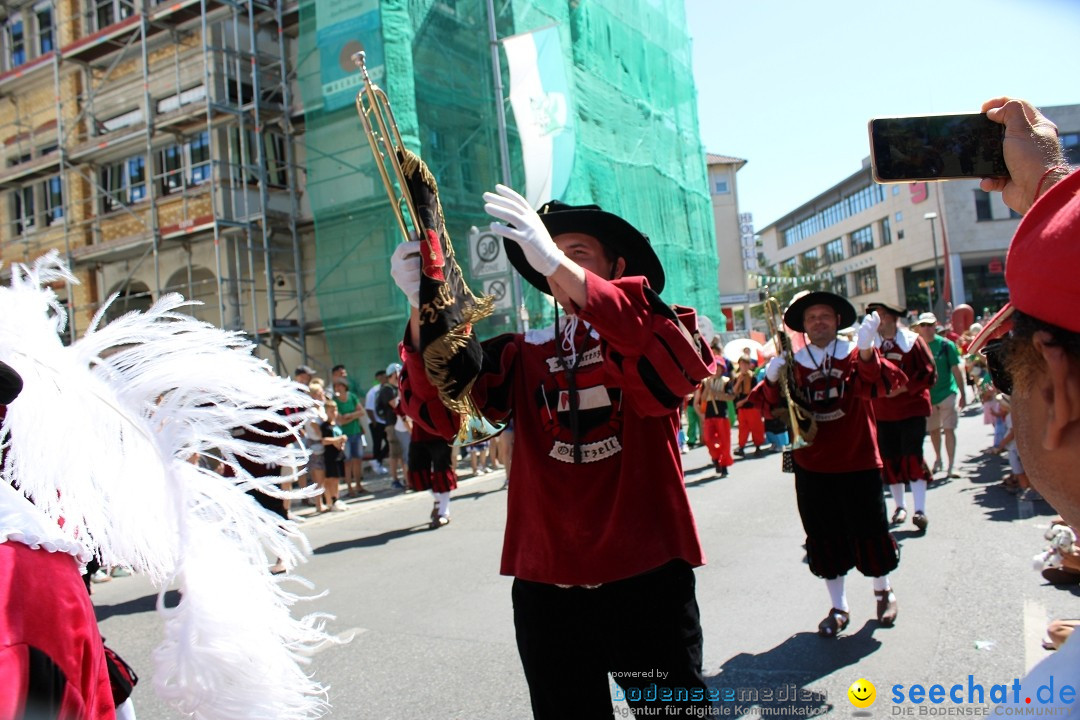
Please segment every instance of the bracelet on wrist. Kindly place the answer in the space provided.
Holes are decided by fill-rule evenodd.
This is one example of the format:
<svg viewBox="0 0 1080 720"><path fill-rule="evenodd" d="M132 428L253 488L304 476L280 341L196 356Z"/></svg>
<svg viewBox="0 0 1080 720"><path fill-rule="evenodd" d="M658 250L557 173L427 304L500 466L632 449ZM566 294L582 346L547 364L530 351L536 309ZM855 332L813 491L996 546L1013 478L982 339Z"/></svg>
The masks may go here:
<svg viewBox="0 0 1080 720"><path fill-rule="evenodd" d="M1033 204L1041 195L1043 187L1046 180L1052 173L1061 172L1063 176L1068 175L1070 171L1069 165L1060 164L1046 170L1041 177L1037 185L1035 193L1032 202Z"/></svg>

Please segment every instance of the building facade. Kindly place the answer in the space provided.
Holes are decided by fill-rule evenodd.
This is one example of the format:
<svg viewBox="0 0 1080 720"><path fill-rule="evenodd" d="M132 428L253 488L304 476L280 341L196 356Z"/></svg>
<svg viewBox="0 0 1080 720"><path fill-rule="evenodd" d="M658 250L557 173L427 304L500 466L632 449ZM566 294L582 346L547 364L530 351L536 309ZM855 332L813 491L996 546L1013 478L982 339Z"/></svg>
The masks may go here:
<svg viewBox="0 0 1080 720"><path fill-rule="evenodd" d="M69 307L69 337L78 337L107 298L117 296L106 317L145 307L165 293L176 292L201 303L189 312L215 325L245 332L279 367L321 352L317 338L307 337L318 311L304 292L305 257L302 249L312 229L301 208L302 117L291 72L299 5L183 0L171 3L132 3L125 0L50 1L6 4L0 55L0 247L4 264L31 260L54 248L68 261L79 283L58 292Z"/></svg>
<svg viewBox="0 0 1080 720"><path fill-rule="evenodd" d="M750 274L759 271L752 216L748 213L739 213L736 173L748 162L743 159L710 153L706 155L718 254L717 283L721 306L727 330L750 328L750 302L747 294L751 289Z"/></svg>
<svg viewBox="0 0 1080 720"><path fill-rule="evenodd" d="M990 314L1008 300L1003 270L1009 243L1020 217L1003 204L1000 195L981 191L977 180L881 185L873 180L868 157L860 170L759 232L770 273L776 276L817 276L822 286L849 298L860 312L868 303L879 301L904 304L911 312L934 310L942 320L946 307L967 303L977 316ZM1080 104L1040 108L1057 126L1070 163L1080 164Z"/></svg>

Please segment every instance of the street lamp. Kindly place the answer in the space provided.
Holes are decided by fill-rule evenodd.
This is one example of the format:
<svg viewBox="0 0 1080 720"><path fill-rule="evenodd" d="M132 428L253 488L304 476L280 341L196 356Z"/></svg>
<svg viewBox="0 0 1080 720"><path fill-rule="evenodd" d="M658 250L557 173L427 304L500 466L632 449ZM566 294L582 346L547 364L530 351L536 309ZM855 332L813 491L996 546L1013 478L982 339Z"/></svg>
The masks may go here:
<svg viewBox="0 0 1080 720"><path fill-rule="evenodd" d="M924 219L929 221L931 226L934 263L934 294L941 300L941 290L942 286L941 282L936 240L936 233L934 221L938 218L938 213L932 211L924 214ZM931 302L932 307L937 303Z"/></svg>

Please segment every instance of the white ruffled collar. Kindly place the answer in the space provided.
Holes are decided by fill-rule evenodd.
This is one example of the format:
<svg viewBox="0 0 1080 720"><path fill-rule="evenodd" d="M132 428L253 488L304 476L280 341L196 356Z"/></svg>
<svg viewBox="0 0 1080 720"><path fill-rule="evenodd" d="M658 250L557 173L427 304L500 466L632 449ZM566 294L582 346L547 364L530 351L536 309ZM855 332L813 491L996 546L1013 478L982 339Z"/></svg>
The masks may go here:
<svg viewBox="0 0 1080 720"><path fill-rule="evenodd" d="M918 337L916 333L908 329L902 328L897 328L897 332L893 341L902 353L908 353L915 344ZM885 339L879 335L875 337L875 347L880 349Z"/></svg>
<svg viewBox="0 0 1080 720"><path fill-rule="evenodd" d="M800 349L794 356L796 362L809 369L819 369L828 352L834 359L843 359L850 355L856 344L838 337L827 347L831 350L824 350L809 344Z"/></svg>
<svg viewBox="0 0 1080 720"><path fill-rule="evenodd" d="M555 327L553 323L547 327L527 330L524 334L524 340L527 344L534 345L542 345L555 341ZM587 321L580 320L590 332L590 336L594 339L599 340L599 334ZM564 315L560 315L558 319L560 326L560 331L564 330L569 318Z"/></svg>
<svg viewBox="0 0 1080 720"><path fill-rule="evenodd" d="M83 545L65 534L62 528L52 520L39 511L34 505L8 483L0 481L0 542L18 542L34 549L44 549L49 552L59 552L71 555L81 563L86 564L93 556Z"/></svg>

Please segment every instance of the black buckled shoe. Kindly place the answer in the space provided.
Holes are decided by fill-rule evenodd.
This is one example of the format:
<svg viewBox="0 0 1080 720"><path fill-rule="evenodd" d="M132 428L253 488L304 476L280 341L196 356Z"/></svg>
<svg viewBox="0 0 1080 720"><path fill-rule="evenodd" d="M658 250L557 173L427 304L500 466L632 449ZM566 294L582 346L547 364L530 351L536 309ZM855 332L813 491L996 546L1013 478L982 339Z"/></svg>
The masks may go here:
<svg viewBox="0 0 1080 720"><path fill-rule="evenodd" d="M892 627L895 623L898 613L898 605L894 591L891 589L882 591L875 591L877 616L879 623L886 627Z"/></svg>
<svg viewBox="0 0 1080 720"><path fill-rule="evenodd" d="M839 633L848 627L850 620L848 612L837 608L832 608L826 618L819 623L818 630L818 634L823 637L832 638L837 637Z"/></svg>
<svg viewBox="0 0 1080 720"><path fill-rule="evenodd" d="M913 525L921 532L925 532L928 525L928 519L925 513L921 511L916 511L912 518Z"/></svg>

